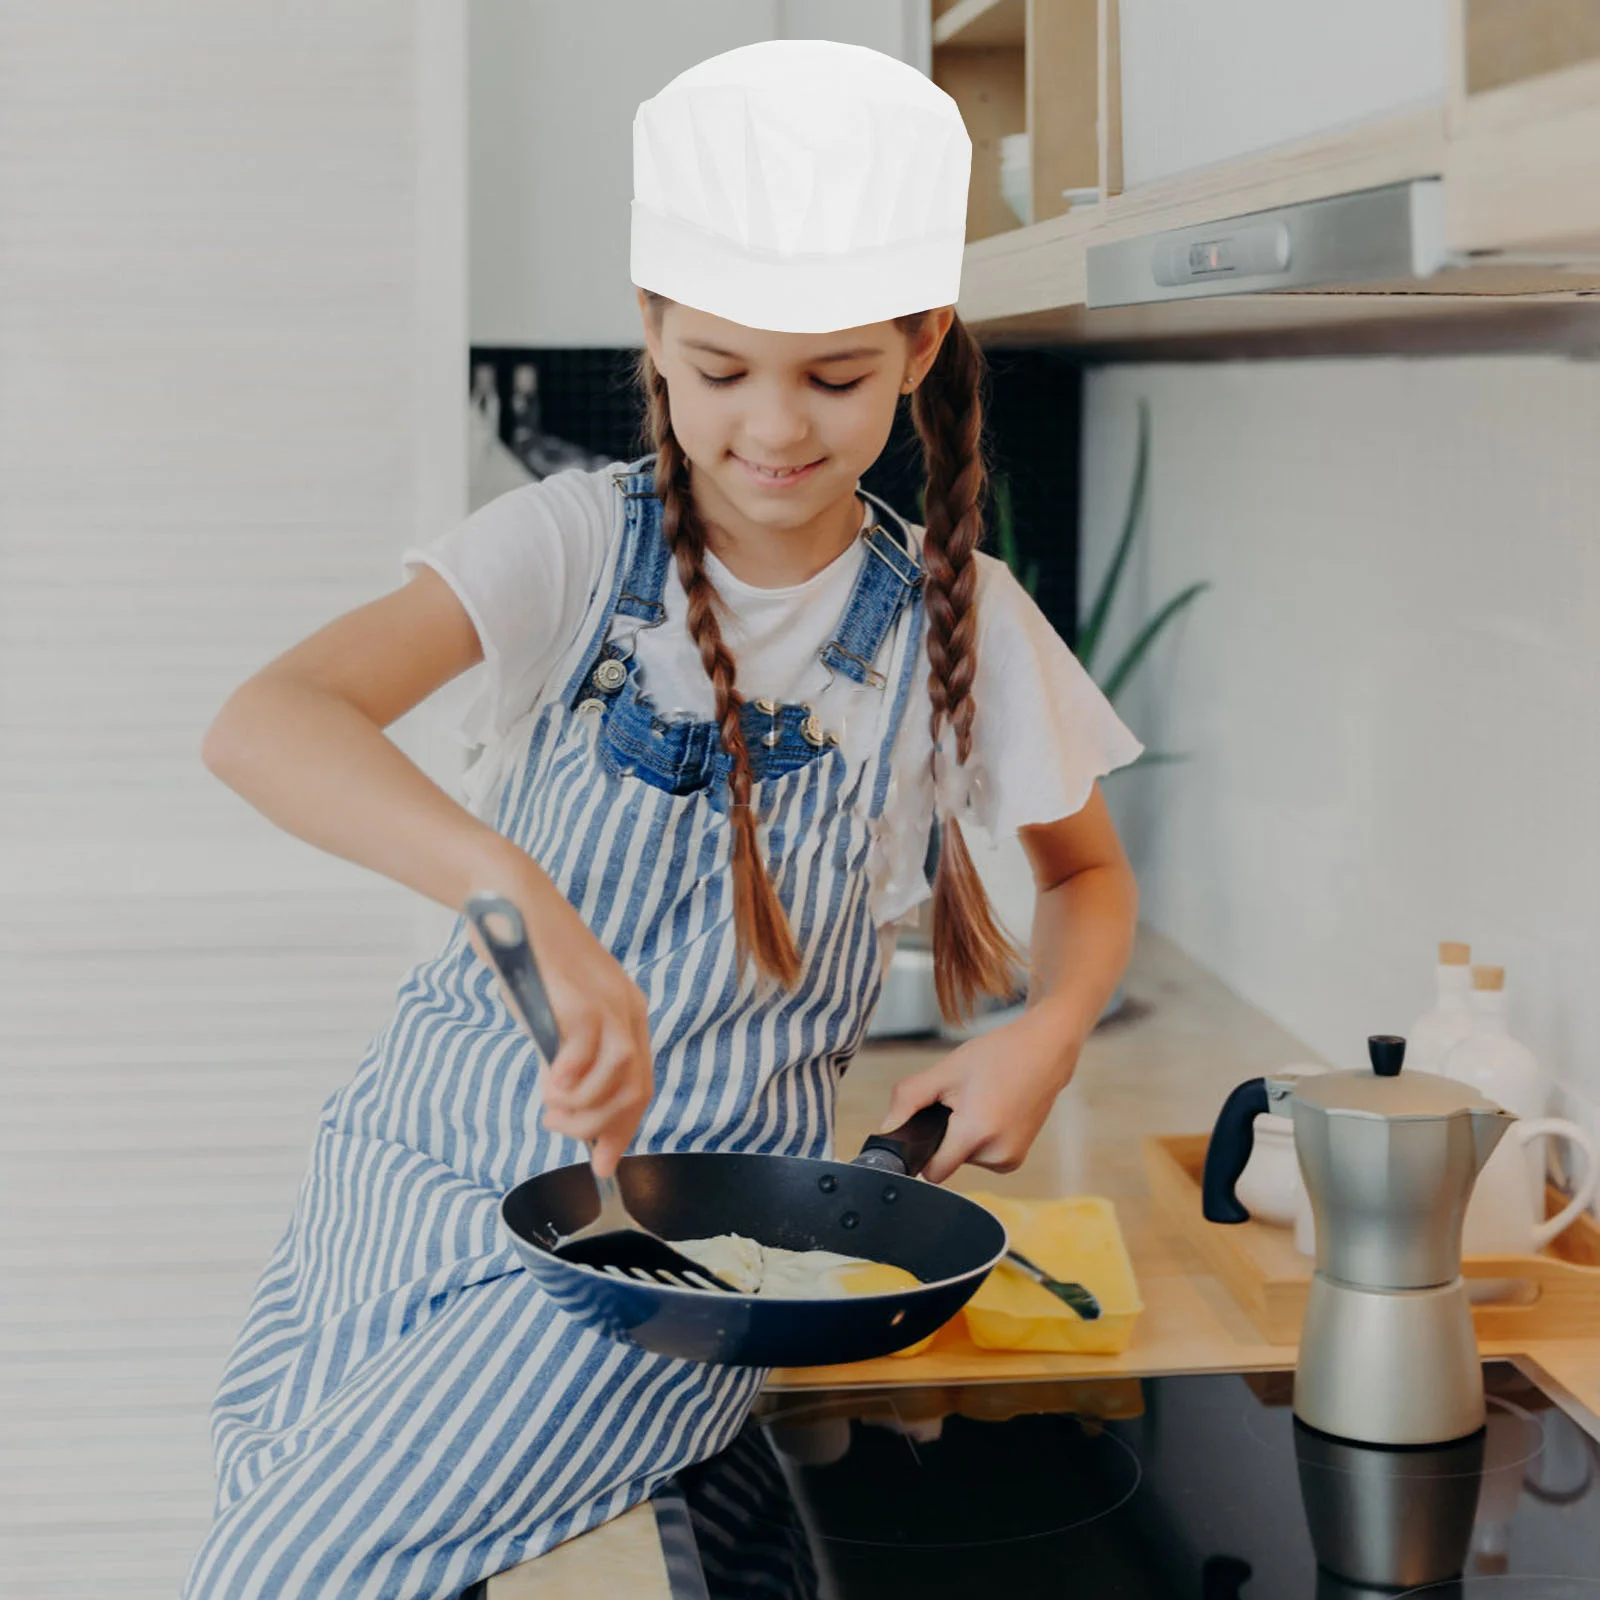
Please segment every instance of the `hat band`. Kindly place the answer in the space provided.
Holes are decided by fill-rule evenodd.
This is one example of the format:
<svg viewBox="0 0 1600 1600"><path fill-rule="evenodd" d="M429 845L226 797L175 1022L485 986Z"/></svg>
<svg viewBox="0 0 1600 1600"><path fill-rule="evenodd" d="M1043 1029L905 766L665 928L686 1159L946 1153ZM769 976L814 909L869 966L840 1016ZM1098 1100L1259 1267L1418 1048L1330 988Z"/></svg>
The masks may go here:
<svg viewBox="0 0 1600 1600"><path fill-rule="evenodd" d="M746 326L776 331L823 332L864 325L957 302L965 241L962 229L880 246L852 248L848 253L787 255L747 246L680 219L653 210L631 201L630 278L635 285Z"/></svg>

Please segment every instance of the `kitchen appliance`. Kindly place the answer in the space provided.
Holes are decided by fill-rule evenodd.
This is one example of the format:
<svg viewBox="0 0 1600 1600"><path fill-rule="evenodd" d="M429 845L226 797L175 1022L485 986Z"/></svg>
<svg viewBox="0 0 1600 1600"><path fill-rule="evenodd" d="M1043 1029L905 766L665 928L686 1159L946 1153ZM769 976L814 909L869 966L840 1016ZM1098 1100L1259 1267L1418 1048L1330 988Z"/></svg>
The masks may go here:
<svg viewBox="0 0 1600 1600"><path fill-rule="evenodd" d="M1461 1248L1464 1256L1530 1255L1542 1252L1554 1239L1578 1222L1600 1189L1600 1165L1594 1140L1582 1126L1561 1118L1517 1119L1477 1176L1464 1219ZM1528 1162L1525 1146L1544 1139L1561 1139L1583 1156L1582 1173L1563 1206L1547 1217L1543 1189L1544 1161ZM1467 1283L1469 1299L1475 1303L1514 1298L1524 1290L1520 1280L1473 1277ZM1315 1220L1302 1184L1297 1195L1293 1220L1295 1246L1303 1255L1315 1256ZM1240 1180L1237 1192L1253 1216L1262 1216ZM1537 1190L1527 1181L1530 1169L1538 1182ZM1260 1125L1276 1119L1258 1119L1258 1154ZM1575 1164L1568 1160L1564 1168L1571 1172Z"/></svg>
<svg viewBox="0 0 1600 1600"><path fill-rule="evenodd" d="M1497 1361L1482 1368L1494 1450L1486 1461L1483 1438L1420 1450L1377 1449L1326 1439L1294 1421L1290 1373L1216 1373L766 1392L745 1429L723 1452L667 1481L652 1501L674 1600L898 1600L997 1595L1009 1600L1374 1600L1416 1594L1429 1600L1600 1600L1600 1444L1538 1387L1533 1369Z"/></svg>
<svg viewBox="0 0 1600 1600"><path fill-rule="evenodd" d="M1428 1445L1462 1438L1484 1426L1484 1402L1469 1301L1460 1266L1463 1220L1476 1176L1514 1118L1467 1085L1427 1073L1402 1073L1404 1039L1377 1034L1368 1040L1372 1072L1341 1072L1318 1077L1253 1079L1233 1091L1215 1122L1203 1175L1202 1210L1208 1221L1233 1224L1249 1219L1234 1187L1250 1156L1256 1115L1287 1109L1293 1120L1297 1152L1315 1222L1316 1262L1304 1315L1296 1372L1294 1411L1304 1423L1339 1438L1386 1445Z"/></svg>
<svg viewBox="0 0 1600 1600"><path fill-rule="evenodd" d="M1426 278L1462 262L1446 248L1443 182L1431 176L1089 246L1086 250L1086 306L1091 308L1177 300L1261 290L1281 290Z"/></svg>

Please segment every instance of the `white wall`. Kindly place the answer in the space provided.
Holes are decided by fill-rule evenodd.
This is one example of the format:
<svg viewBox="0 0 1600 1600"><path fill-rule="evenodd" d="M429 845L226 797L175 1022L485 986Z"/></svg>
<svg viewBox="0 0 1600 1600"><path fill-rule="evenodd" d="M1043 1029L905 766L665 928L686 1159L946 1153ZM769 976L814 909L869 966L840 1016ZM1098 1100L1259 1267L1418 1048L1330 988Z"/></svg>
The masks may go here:
<svg viewBox="0 0 1600 1600"><path fill-rule="evenodd" d="M397 586L400 550L459 518L465 503L464 19L459 4L283 6L272 0L81 0L74 5L0 7L0 650L0 1407L0 1543L8 1593L175 1595L213 1502L207 1410L255 1281L290 1215L321 1103L350 1076L417 951L419 896L284 835L204 770L202 732L235 684L335 614Z"/></svg>
<svg viewBox="0 0 1600 1600"><path fill-rule="evenodd" d="M1119 0L1123 162L1128 187L1364 119L1444 98L1447 79L1447 13L1454 0L1234 0Z"/></svg>
<svg viewBox="0 0 1600 1600"><path fill-rule="evenodd" d="M1095 584L1111 550L1131 471L1138 395L1150 398L1154 438L1146 527L1118 616L1118 637L1180 586L1203 577L1214 584L1132 685L1122 712L1151 747L1193 752L1188 763L1118 775L1107 786L1140 872L1146 918L1320 1053L1345 1066L1362 1065L1368 1033L1405 1030L1430 1000L1435 941L1470 940L1475 960L1507 966L1512 1027L1572 1089L1600 1102L1600 539L1600 365L1521 357L1102 368L1087 385L1084 503L1085 577Z"/></svg>
<svg viewBox="0 0 1600 1600"><path fill-rule="evenodd" d="M473 345L629 347L639 343L640 323L629 274L629 205L632 193L632 123L638 105L691 65L723 51L768 38L828 38L882 50L927 70L927 0L586 0L582 3L532 4L527 0L469 0L470 159L470 332Z"/></svg>

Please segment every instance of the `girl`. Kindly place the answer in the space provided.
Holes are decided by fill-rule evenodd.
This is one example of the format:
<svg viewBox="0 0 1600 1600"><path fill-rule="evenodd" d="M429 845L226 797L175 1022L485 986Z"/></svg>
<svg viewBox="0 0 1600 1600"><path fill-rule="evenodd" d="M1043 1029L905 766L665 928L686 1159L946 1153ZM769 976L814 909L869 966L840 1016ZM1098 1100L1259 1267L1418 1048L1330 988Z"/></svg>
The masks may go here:
<svg viewBox="0 0 1600 1600"><path fill-rule="evenodd" d="M616 1515L736 1434L765 1374L660 1358L577 1325L535 1290L499 1229L498 1200L528 1175L588 1158L609 1173L626 1150L719 1149L827 1156L836 1082L864 1036L897 923L931 893L923 863L940 817L932 900L939 995L949 1015L1015 986L1014 956L962 845L961 815L1022 836L1037 880L1029 1009L896 1087L884 1127L939 1099L953 1112L928 1178L940 1182L965 1161L1004 1171L1022 1160L1126 963L1136 915L1133 881L1094 781L1140 749L1005 567L977 551L983 490L980 352L955 315L970 148L953 103L911 67L858 47L790 40L729 52L674 80L636 120L634 242L649 453L595 472L570 470L501 497L405 561L405 587L335 620L237 689L205 738L208 767L285 829L455 908L487 888L522 908L564 1044L542 1062L461 918L439 955L414 967L352 1080L325 1104L295 1213L264 1272L215 1400L216 1520L191 1567L184 1600L439 1600ZM441 686L482 663L467 732L485 747L458 806L381 732ZM908 395L927 466L926 527L909 525L859 483L886 443L900 396ZM718 197L735 197L752 226L711 226ZM914 189L924 210L883 220ZM790 218L780 242L755 219Z"/></svg>

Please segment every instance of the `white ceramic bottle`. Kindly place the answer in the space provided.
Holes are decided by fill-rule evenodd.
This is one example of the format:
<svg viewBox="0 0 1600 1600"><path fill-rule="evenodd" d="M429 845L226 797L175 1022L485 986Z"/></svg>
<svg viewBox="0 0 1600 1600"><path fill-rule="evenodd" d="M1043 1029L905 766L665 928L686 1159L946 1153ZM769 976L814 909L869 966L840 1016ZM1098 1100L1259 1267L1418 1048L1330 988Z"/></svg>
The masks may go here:
<svg viewBox="0 0 1600 1600"><path fill-rule="evenodd" d="M1444 1050L1431 1071L1472 1084L1495 1103L1520 1118L1535 1119L1547 1115L1550 1094L1548 1082L1532 1051L1509 1035L1504 968L1483 965L1471 967L1471 987L1466 997L1468 1028Z"/></svg>
<svg viewBox="0 0 1600 1600"><path fill-rule="evenodd" d="M1468 1010L1470 945L1448 941L1439 943L1436 970L1436 1004L1416 1020L1407 1036L1405 1065L1408 1070L1435 1072L1445 1052L1471 1029L1471 1021Z"/></svg>
<svg viewBox="0 0 1600 1600"><path fill-rule="evenodd" d="M1472 966L1468 998L1469 1030L1445 1050L1434 1071L1470 1084L1505 1110L1524 1120L1546 1119L1551 1088L1532 1051L1508 1034L1505 970L1499 966ZM1503 1151L1497 1151L1507 1163L1515 1161L1525 1165L1531 1212L1536 1219L1544 1217L1545 1148L1505 1139Z"/></svg>

